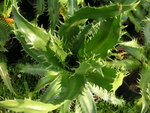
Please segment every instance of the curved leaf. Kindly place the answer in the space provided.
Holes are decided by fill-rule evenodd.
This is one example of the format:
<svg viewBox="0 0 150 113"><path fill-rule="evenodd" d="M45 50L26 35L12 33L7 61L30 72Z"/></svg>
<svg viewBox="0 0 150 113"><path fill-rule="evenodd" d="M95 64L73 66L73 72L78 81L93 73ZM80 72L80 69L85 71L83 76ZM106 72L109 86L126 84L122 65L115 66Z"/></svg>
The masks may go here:
<svg viewBox="0 0 150 113"><path fill-rule="evenodd" d="M38 75L45 76L52 72L52 73L56 73L54 71L50 71L47 69L45 69L47 68L39 64L17 64L17 66L16 66L19 71L20 72L29 74L37 76Z"/></svg>
<svg viewBox="0 0 150 113"><path fill-rule="evenodd" d="M48 113L48 111L51 111L56 109L60 106L62 105L58 105L46 104L41 102L35 101L28 99L23 99L25 100L20 99L16 99L14 100L10 100L0 101L0 107L3 107L7 109L12 110L16 112L20 112L31 113Z"/></svg>
<svg viewBox="0 0 150 113"><path fill-rule="evenodd" d="M42 15L45 10L45 5L46 7L45 2L45 0L36 0L35 9L36 7L36 13L40 15Z"/></svg>
<svg viewBox="0 0 150 113"><path fill-rule="evenodd" d="M117 44L120 37L121 29L121 17L120 16L116 17L117 18L107 20L101 23L97 32L98 33L95 33L91 40L88 41L85 45L85 53L89 56L93 55L94 54L100 54L98 55L102 58L104 58L108 55L107 54L108 49L110 49Z"/></svg>
<svg viewBox="0 0 150 113"><path fill-rule="evenodd" d="M57 67L61 67L62 69L62 64L60 63L60 59L54 55L56 54L55 52L60 48L55 48L56 50L52 50L51 46L50 37L48 33L43 29L33 25L26 20L26 19L21 16L15 7L13 7L13 14L15 19L15 23L17 27L16 30L17 39L20 41L25 51L32 57L39 62L42 63L47 66L50 66L51 64Z"/></svg>
<svg viewBox="0 0 150 113"><path fill-rule="evenodd" d="M56 72L49 72L47 76L46 74L46 76L41 78L38 82L36 86L34 91L36 91L40 90L40 89L45 87L45 86L49 84L57 78L57 75L60 75Z"/></svg>
<svg viewBox="0 0 150 113"><path fill-rule="evenodd" d="M150 66L146 65L144 65L143 69L142 67L141 75L141 79L139 81L139 86L141 89L141 93L142 97L141 101L142 99L142 109L141 113L146 113L150 106L150 101L149 94L147 92L148 86L150 83Z"/></svg>
<svg viewBox="0 0 150 113"><path fill-rule="evenodd" d="M140 61L146 60L145 61L148 59L146 58L144 52L144 48L142 46L138 45L138 43L134 40L132 40L132 41L120 43L121 47L124 48L128 53L129 51L129 55L130 54L135 58Z"/></svg>
<svg viewBox="0 0 150 113"><path fill-rule="evenodd" d="M81 96L80 94L77 99L78 102L80 107L81 107L81 111L84 113L97 113L96 103L94 101L92 93L87 87L83 92Z"/></svg>
<svg viewBox="0 0 150 113"><path fill-rule="evenodd" d="M76 12L75 13L75 14L66 21L65 24L62 25L59 31L59 35L63 38L64 42L68 43L71 39L73 37L71 37L67 34L74 29L74 27L82 23L84 19L94 19L103 20L108 18L117 16L121 14L126 11L133 9L138 3L133 3L129 5L125 5L121 6L123 7L121 11L117 8L119 8L119 5L115 4L116 5L104 6L99 8L87 7L82 8Z"/></svg>
<svg viewBox="0 0 150 113"><path fill-rule="evenodd" d="M60 76L57 77L57 78L50 83L47 89L44 90L46 90L42 96L41 95L40 101L42 102L49 103L53 103L53 100L55 96L59 94L60 90ZM40 89L40 87L41 87L39 83L36 87L37 91L38 89L38 85ZM44 82L45 84L47 81L46 79L46 82L45 81L42 83L41 82L41 86Z"/></svg>
<svg viewBox="0 0 150 113"><path fill-rule="evenodd" d="M15 94L16 96L16 94L13 87L11 83L11 79L8 73L7 67L6 64L6 60L5 56L1 53L0 54L0 75L3 80L4 83L10 91L11 92Z"/></svg>
<svg viewBox="0 0 150 113"><path fill-rule="evenodd" d="M121 69L122 68L126 70L130 70L137 69L139 66L140 68L141 63L136 59L132 58L127 58L129 59L125 59L118 61L119 60L114 60L111 62L109 62L109 66L110 65L115 68Z"/></svg>
<svg viewBox="0 0 150 113"><path fill-rule="evenodd" d="M97 71L91 72L88 73L86 79L87 77L88 82L93 83L96 85L98 85L100 87L104 88L108 90L111 90L112 88L111 83L113 83L114 79L116 76L116 70L112 69L113 68L103 67L98 67L101 68L101 72L95 72Z"/></svg>
<svg viewBox="0 0 150 113"><path fill-rule="evenodd" d="M64 103L60 108L60 113L70 113L70 112L72 101L68 100L66 100L68 101Z"/></svg>
<svg viewBox="0 0 150 113"><path fill-rule="evenodd" d="M115 95L115 94L112 93L107 91L107 90L102 88L95 85L94 86L90 85L90 89L94 94L98 96L105 101L112 104L117 105L123 105L124 101L122 99L118 99Z"/></svg>
<svg viewBox="0 0 150 113"><path fill-rule="evenodd" d="M75 98L75 96L76 96L81 93L83 88L85 84L85 79L84 75L78 74L76 73L72 75L63 74L62 76L61 83L61 91L58 96L57 95L54 99L54 103L57 104L62 102L67 99L71 100Z"/></svg>
<svg viewBox="0 0 150 113"><path fill-rule="evenodd" d="M125 71L119 71L121 72L117 72L117 75L114 79L113 83L111 83L112 85L112 89L111 89L115 95L116 90L122 85L124 77L128 76L127 75L127 72Z"/></svg>

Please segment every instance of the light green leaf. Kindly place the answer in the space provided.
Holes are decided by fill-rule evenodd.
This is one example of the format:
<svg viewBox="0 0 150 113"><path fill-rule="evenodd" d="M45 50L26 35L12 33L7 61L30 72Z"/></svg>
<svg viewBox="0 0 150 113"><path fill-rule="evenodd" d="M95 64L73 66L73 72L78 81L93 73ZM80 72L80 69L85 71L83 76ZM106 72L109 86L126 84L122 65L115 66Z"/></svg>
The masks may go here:
<svg viewBox="0 0 150 113"><path fill-rule="evenodd" d="M0 16L2 16L6 18L6 17L10 17L11 12L12 8L11 0L2 0L4 1L0 1Z"/></svg>
<svg viewBox="0 0 150 113"><path fill-rule="evenodd" d="M7 69L6 60L5 56L1 53L0 54L0 75L3 80L4 83L10 91L11 92L16 95L16 94L13 87L11 83L11 78L9 74Z"/></svg>
<svg viewBox="0 0 150 113"><path fill-rule="evenodd" d="M124 77L128 76L127 75L127 72L122 70L123 71L117 72L116 76L117 75L114 79L113 83L112 84L112 89L111 89L115 95L116 90L122 85Z"/></svg>
<svg viewBox="0 0 150 113"><path fill-rule="evenodd" d="M50 71L47 69L45 69L47 68L39 64L18 64L16 67L18 68L19 72L25 73L37 76L37 75L44 76L48 75Z"/></svg>
<svg viewBox="0 0 150 113"><path fill-rule="evenodd" d="M126 70L131 70L136 69L141 66L141 64L137 59L131 58L127 58L129 59L118 60L114 60L111 62L109 62L109 65L115 68L122 69L122 68Z"/></svg>
<svg viewBox="0 0 150 113"><path fill-rule="evenodd" d="M33 25L26 20L26 19L21 16L15 7L13 7L13 12L15 20L16 28L16 32L17 38L21 43L25 51L32 57L39 62L45 64L43 65L48 66L52 65L57 67L62 68L62 65L59 58L55 56L55 52L57 51L57 48L54 52L51 47L50 37L48 33L43 29Z"/></svg>
<svg viewBox="0 0 150 113"><path fill-rule="evenodd" d="M142 67L141 75L141 79L139 81L139 87L141 88L141 92L142 98L141 99L142 105L142 109L141 113L146 113L150 106L150 102L149 93L148 95L147 90L149 86L148 86L150 83L150 66L148 65L144 65L143 69Z"/></svg>
<svg viewBox="0 0 150 113"><path fill-rule="evenodd" d="M70 113L70 109L72 104L72 101L69 100L63 104L60 108L60 113Z"/></svg>
<svg viewBox="0 0 150 113"><path fill-rule="evenodd" d="M138 60L142 61L145 60L146 62L147 59L144 54L144 48L142 46L138 45L137 41L133 40L132 41L126 42L124 42L120 43L121 47L124 48L128 53L129 51L129 55L130 54L135 58Z"/></svg>
<svg viewBox="0 0 150 113"><path fill-rule="evenodd" d="M147 21L145 26L144 29L144 40L146 44L150 43L150 21Z"/></svg>
<svg viewBox="0 0 150 113"><path fill-rule="evenodd" d="M115 96L116 95L111 92L106 91L108 90L102 88L95 85L94 86L90 85L90 89L94 94L98 96L105 101L111 104L118 105L122 106L124 103L125 102L121 99L119 99Z"/></svg>
<svg viewBox="0 0 150 113"><path fill-rule="evenodd" d="M25 100L21 99L16 99L14 100L10 100L0 101L0 107L3 107L7 109L12 110L16 112L20 112L31 113L48 113L48 111L51 111L56 109L60 106L62 105L58 105L46 104L41 102L35 101L28 99L23 99Z"/></svg>
<svg viewBox="0 0 150 113"><path fill-rule="evenodd" d="M81 111L84 113L97 113L97 110L95 101L94 101L92 92L87 88L83 91L82 95L79 95L77 99L78 102L80 107L81 107Z"/></svg>
<svg viewBox="0 0 150 113"><path fill-rule="evenodd" d="M68 10L69 16L73 15L76 10L78 9L77 2L79 0L68 0Z"/></svg>

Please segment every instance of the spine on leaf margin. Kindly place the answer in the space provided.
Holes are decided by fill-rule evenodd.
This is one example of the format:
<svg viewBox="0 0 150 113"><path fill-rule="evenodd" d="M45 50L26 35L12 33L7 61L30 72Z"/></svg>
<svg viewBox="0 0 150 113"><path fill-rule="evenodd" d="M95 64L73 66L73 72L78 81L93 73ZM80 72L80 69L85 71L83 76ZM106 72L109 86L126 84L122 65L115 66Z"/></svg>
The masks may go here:
<svg viewBox="0 0 150 113"><path fill-rule="evenodd" d="M139 86L141 89L141 93L142 97L140 101L142 102L142 109L141 113L145 113L149 110L150 106L150 97L149 99L150 95L148 92L150 91L148 91L149 89L148 90L150 83L150 74L149 76L150 72L150 66L146 65L144 65L143 69L142 67L141 75L141 79L139 81Z"/></svg>
<svg viewBox="0 0 150 113"><path fill-rule="evenodd" d="M61 68L63 67L61 61L63 59L58 58L57 55L57 51L60 49L59 46L56 45L54 41L53 45L52 42L51 43L49 38L52 37L43 29L33 25L26 20L26 19L21 16L15 6L14 8L14 5L12 11L14 16L16 28L15 30L16 30L15 32L17 36L17 38L21 43L25 51L32 57L37 61L40 63L44 64L46 66L50 66L50 65ZM68 55L64 52L63 52L64 54L62 55ZM53 47L53 48L51 47L52 45Z"/></svg>
<svg viewBox="0 0 150 113"><path fill-rule="evenodd" d="M126 11L128 11L136 7L139 2L137 2L133 1L133 3L129 5L122 5L122 10L119 10L119 5L115 4L114 5L106 6L98 8L86 7L82 8L76 12L75 12L73 16L71 17L60 27L59 34L63 39L66 43L70 41L68 40L71 40L69 36L68 38L68 33L76 26L77 26L83 22L82 20L86 19L103 20L107 19L108 18L117 16L121 14Z"/></svg>
<svg viewBox="0 0 150 113"><path fill-rule="evenodd" d="M6 64L6 60L5 56L1 53L0 54L0 75L3 80L3 81L6 86L10 91L11 92L16 95L16 94L13 87L11 83L11 79L8 73L7 67Z"/></svg>

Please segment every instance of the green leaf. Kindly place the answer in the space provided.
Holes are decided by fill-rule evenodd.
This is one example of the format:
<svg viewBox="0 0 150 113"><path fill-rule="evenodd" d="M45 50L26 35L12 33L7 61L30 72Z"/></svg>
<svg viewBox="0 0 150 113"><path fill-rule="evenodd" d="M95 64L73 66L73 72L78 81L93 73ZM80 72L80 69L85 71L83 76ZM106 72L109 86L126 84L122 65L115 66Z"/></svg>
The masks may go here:
<svg viewBox="0 0 150 113"><path fill-rule="evenodd" d="M61 91L54 99L54 103L58 104L59 103L63 102L67 99L71 100L75 98L77 95L81 94L82 91L85 84L85 79L84 75L76 73L72 75L64 74L62 75L61 84Z"/></svg>
<svg viewBox="0 0 150 113"><path fill-rule="evenodd" d="M55 101L54 97L59 94L60 90L60 78L62 77L58 76L57 78L50 83L48 87L44 93L41 97L40 100L41 102L50 103L54 103L53 100ZM37 84L35 91L37 89L38 90L41 86L40 85L39 83L38 86ZM38 87L39 85L39 88Z"/></svg>
<svg viewBox="0 0 150 113"><path fill-rule="evenodd" d="M35 6L36 10L36 12L38 15L42 15L45 10L45 5L46 7L45 2L45 0L36 0Z"/></svg>
<svg viewBox="0 0 150 113"><path fill-rule="evenodd" d="M10 91L11 92L16 95L16 94L13 87L11 83L11 78L9 74L7 69L6 60L5 56L1 53L0 54L0 75L3 80L4 83Z"/></svg>
<svg viewBox="0 0 150 113"><path fill-rule="evenodd" d="M47 69L45 69L47 68L39 64L18 64L17 67L19 71L20 72L29 74L34 75L39 75L44 76L48 75L50 71Z"/></svg>
<svg viewBox="0 0 150 113"><path fill-rule="evenodd" d="M138 3L133 3L129 5L125 5L121 6L123 7L121 11L117 8L119 8L119 5L116 4L108 6L98 7L100 8L86 7L82 8L76 12L75 12L73 16L71 17L60 27L59 34L63 39L66 43L70 41L72 37L69 37L67 33L71 33L69 32L73 30L72 29L78 25L82 23L83 23L83 19L85 22L85 19L90 19L103 20L108 18L117 16L121 14L126 11L133 9Z"/></svg>
<svg viewBox="0 0 150 113"><path fill-rule="evenodd" d="M41 51L46 51L46 46L49 39L49 36L47 32L43 29L33 25L27 21L24 17L21 16L15 7L13 7L13 13L15 21L15 23L20 33L21 32L23 36L24 34L25 40L27 43L32 45L33 47L34 48Z"/></svg>
<svg viewBox="0 0 150 113"><path fill-rule="evenodd" d="M142 98L141 99L142 105L142 109L141 113L146 113L150 106L150 102L149 93L148 95L147 90L149 86L148 86L150 83L150 74L149 76L150 72L150 66L148 65L144 65L144 67L142 69L141 73L141 77L139 81L139 87L141 88L141 92Z"/></svg>
<svg viewBox="0 0 150 113"><path fill-rule="evenodd" d="M65 4L69 1L67 0L59 0L60 3L65 3Z"/></svg>
<svg viewBox="0 0 150 113"><path fill-rule="evenodd" d="M3 107L7 109L12 110L16 112L20 112L31 113L48 113L48 111L51 111L56 109L60 106L62 105L58 105L46 104L41 102L35 101L28 99L23 99L25 100L21 99L16 99L14 100L10 100L0 101L0 107Z"/></svg>
<svg viewBox="0 0 150 113"><path fill-rule="evenodd" d="M40 62L42 61L44 62L46 58L45 58L44 54L46 53L44 53L46 50L46 46L49 39L48 35L44 29L42 29L36 26L34 26L30 23L24 18L21 16L15 7L13 7L13 13L15 21L16 27L17 25L17 31L19 28L19 32L15 32L17 36L17 38L21 43L23 47L29 55L33 57L36 60ZM40 58L37 56L42 55L43 55L44 58Z"/></svg>
<svg viewBox="0 0 150 113"><path fill-rule="evenodd" d="M111 83L112 85L112 89L111 89L115 95L116 90L122 85L124 77L125 77L129 74L126 73L128 72L123 70L119 72L118 71L115 78L114 79L113 83Z"/></svg>
<svg viewBox="0 0 150 113"><path fill-rule="evenodd" d="M75 73L82 75L84 75L88 72L91 67L89 63L85 62L81 62L83 63L80 63L80 65L75 71Z"/></svg>
<svg viewBox="0 0 150 113"><path fill-rule="evenodd" d="M98 33L95 33L91 40L88 41L85 45L85 53L90 57L92 56L90 55L96 54L100 54L98 55L102 58L105 58L107 55L107 51L112 48L117 44L120 37L121 29L121 24L120 26L121 20L120 16L117 17L113 19L110 19L101 23L97 32Z"/></svg>
<svg viewBox="0 0 150 113"><path fill-rule="evenodd" d="M97 113L97 110L95 101L94 101L92 92L87 88L83 91L82 95L79 95L77 99L78 102L80 107L81 107L81 111L84 113Z"/></svg>
<svg viewBox="0 0 150 113"><path fill-rule="evenodd" d="M69 100L63 104L60 108L60 113L70 113L70 109L72 104L72 101Z"/></svg>
<svg viewBox="0 0 150 113"><path fill-rule="evenodd" d="M48 12L50 16L49 18L51 31L55 30L55 28L58 22L59 18L59 6L58 1L60 0L48 0Z"/></svg>
<svg viewBox="0 0 150 113"><path fill-rule="evenodd" d="M122 68L126 70L132 70L136 69L141 66L141 64L137 59L131 58L127 58L129 59L118 60L114 60L111 62L109 62L109 66L110 65L115 68L122 69Z"/></svg>
<svg viewBox="0 0 150 113"><path fill-rule="evenodd" d="M68 54L69 53L66 53L63 49L63 44L61 40L57 37L54 35L54 37L51 33L50 36L51 34L51 39L49 45L50 48L49 48L48 48L48 52L50 52L50 50L49 49L51 49L55 52L55 55L54 56L58 57L62 63L63 62L64 62Z"/></svg>
<svg viewBox="0 0 150 113"><path fill-rule="evenodd" d="M148 60L147 59L144 54L144 48L142 46L138 45L137 41L133 40L132 41L120 43L121 47L123 48L130 54L135 58L140 61L146 60L144 61Z"/></svg>
<svg viewBox="0 0 150 113"><path fill-rule="evenodd" d="M47 67L51 65L50 61L49 63L48 60L45 56L46 53L44 53L33 48L32 47L31 45L28 45L21 33L17 32L15 33L18 40L20 41L24 51L33 58L33 59Z"/></svg>
<svg viewBox="0 0 150 113"><path fill-rule="evenodd" d="M146 10L145 9L147 9L144 7L144 5L143 5L144 3L142 3L142 0L141 3L139 5L137 5L136 10L133 10L133 13L135 15L135 17L141 20L145 19L145 15L147 15L146 12L145 12ZM146 3L146 2L145 3ZM143 7L144 7L144 8Z"/></svg>
<svg viewBox="0 0 150 113"><path fill-rule="evenodd" d="M142 24L141 26L140 21L137 20L136 17L135 18L131 12L128 12L128 16L131 22L134 24L136 32L140 32L142 29Z"/></svg>
<svg viewBox="0 0 150 113"><path fill-rule="evenodd" d="M15 7L13 7L13 14L15 19L15 23L17 27L16 30L17 39L20 41L25 51L32 57L39 62L45 64L43 65L48 66L52 65L57 67L62 68L62 65L59 58L55 56L55 52L60 48L55 48L55 51L53 50L51 45L50 38L49 34L43 29L33 25L30 23L25 19L21 16ZM54 45L53 43L52 45Z"/></svg>
<svg viewBox="0 0 150 113"><path fill-rule="evenodd" d="M2 19L0 17L0 51L7 51L4 47L4 46L8 40L9 39L9 35L11 31L12 28L11 28L9 24Z"/></svg>
<svg viewBox="0 0 150 113"><path fill-rule="evenodd" d="M145 26L144 29L144 40L146 44L150 43L150 21L147 21Z"/></svg>
<svg viewBox="0 0 150 113"><path fill-rule="evenodd" d="M102 73L96 72L97 71L87 73L87 78L86 76L87 80L91 83L95 83L94 84L99 86L100 87L104 88L108 90L111 90L112 88L111 83L113 83L114 79L116 76L116 71L114 69L107 67L98 67L101 68Z"/></svg>
<svg viewBox="0 0 150 113"><path fill-rule="evenodd" d="M85 26L82 31L81 29L80 32L75 38L74 36L73 42L69 45L71 46L68 46L73 53L78 54L76 53L80 54L82 53L78 53L80 49L81 52L80 48L83 48L85 43L85 40L88 34L89 33L92 26L90 23L89 25Z"/></svg>
<svg viewBox="0 0 150 113"><path fill-rule="evenodd" d="M3 0L5 1L1 1L0 4L0 16L6 17L10 17L11 12L12 8L11 0Z"/></svg>
<svg viewBox="0 0 150 113"><path fill-rule="evenodd" d="M108 90L102 88L95 85L93 86L90 84L89 83L90 89L94 94L98 96L105 101L111 104L118 105L122 106L124 103L125 102L121 99L119 99L115 96L116 95L111 92L106 91Z"/></svg>
<svg viewBox="0 0 150 113"><path fill-rule="evenodd" d="M65 42L63 39L63 45L66 50L70 49L70 50L74 52L74 49L72 45L76 42L73 42L77 40L77 35L79 34L80 30L79 26L77 26L73 27L70 31L64 31L67 33L65 35L71 39L69 39ZM60 35L61 37L61 34ZM77 46L77 45L76 44L76 46Z"/></svg>
<svg viewBox="0 0 150 113"><path fill-rule="evenodd" d="M46 76L41 78L38 82L38 84L36 86L34 91L38 91L42 88L43 88L47 85L51 83L52 81L56 79L57 76L52 74L50 74Z"/></svg>
<svg viewBox="0 0 150 113"><path fill-rule="evenodd" d="M68 2L68 0L59 0L60 3L67 4ZM82 3L84 1L82 0L77 0L78 4Z"/></svg>
<svg viewBox="0 0 150 113"><path fill-rule="evenodd" d="M79 0L68 0L68 10L69 16L73 15L76 10L78 9L77 2Z"/></svg>

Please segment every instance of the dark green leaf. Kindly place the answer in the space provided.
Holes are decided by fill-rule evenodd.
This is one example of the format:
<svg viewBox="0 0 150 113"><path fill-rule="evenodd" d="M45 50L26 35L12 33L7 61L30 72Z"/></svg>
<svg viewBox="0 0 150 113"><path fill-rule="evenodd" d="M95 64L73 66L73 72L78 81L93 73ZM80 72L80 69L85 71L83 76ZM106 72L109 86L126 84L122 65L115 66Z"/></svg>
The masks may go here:
<svg viewBox="0 0 150 113"><path fill-rule="evenodd" d="M75 13L75 14L66 21L65 24L62 25L59 31L59 35L63 38L64 42L68 42L73 38L67 35L69 34L66 34L73 30L74 28L74 27L86 21L84 20L87 19L94 19L103 20L108 18L117 16L121 14L126 11L133 9L137 4L138 3L134 3L129 5L124 5L122 6L122 10L119 10L119 5L115 4L116 5L104 6L99 8L87 7L82 8L76 12Z"/></svg>
<svg viewBox="0 0 150 113"><path fill-rule="evenodd" d="M4 83L10 91L11 92L15 94L16 96L16 94L13 87L11 83L11 77L8 72L6 63L6 59L4 55L1 53L0 54L0 75Z"/></svg>
<svg viewBox="0 0 150 113"><path fill-rule="evenodd" d="M95 33L91 40L89 40L85 46L85 53L89 56L91 57L91 55L96 54L100 54L98 55L102 58L105 58L107 55L107 51L112 48L117 44L120 37L121 29L121 24L120 26L121 20L120 16L117 17L113 19L110 19L101 23L99 28L97 32L98 33Z"/></svg>
<svg viewBox="0 0 150 113"><path fill-rule="evenodd" d="M113 83L114 79L116 76L116 71L113 69L106 67L102 67L101 70L102 68L103 75L99 74L101 73L95 72L90 72L87 74L87 78L90 83L93 83L99 86L100 87L104 88L108 90L111 90L112 86L111 87L111 83Z"/></svg>

